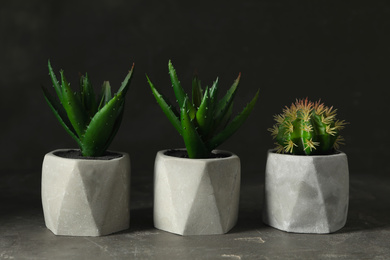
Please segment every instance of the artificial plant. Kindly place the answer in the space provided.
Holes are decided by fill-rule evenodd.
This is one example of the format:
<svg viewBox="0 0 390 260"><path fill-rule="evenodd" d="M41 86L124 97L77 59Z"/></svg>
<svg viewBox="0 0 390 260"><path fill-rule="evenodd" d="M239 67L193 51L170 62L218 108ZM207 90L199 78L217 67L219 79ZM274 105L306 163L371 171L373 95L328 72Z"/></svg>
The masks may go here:
<svg viewBox="0 0 390 260"><path fill-rule="evenodd" d="M274 116L276 123L272 128L268 129L271 133L276 142L277 147L275 148L276 152L298 155L320 155L331 154L335 152L343 142L344 138L340 135L340 131L344 128L347 123L343 120L337 120L336 115L337 110L326 106L321 101L311 102L307 98L298 100L289 107L286 106L282 114L278 114Z"/></svg>
<svg viewBox="0 0 390 260"><path fill-rule="evenodd" d="M223 98L217 101L218 87L218 77L210 88L207 86L203 92L199 78L195 75L192 81L192 98L190 99L183 89L181 85L171 61L168 64L169 73L179 110L172 105L169 100L158 92L150 80L148 76L146 76L155 98L169 120L183 138L189 158L207 158L211 157L212 150L219 146L231 136L244 122L252 110L258 98L259 90L247 106L232 121L233 102L240 80L240 74Z"/></svg>
<svg viewBox="0 0 390 260"><path fill-rule="evenodd" d="M55 116L66 131L77 143L83 156L97 157L103 155L112 141L118 130L122 120L125 102L125 96L129 87L134 68L134 64L122 83L117 93L112 96L109 81L104 81L100 95L96 97L91 82L87 74L80 76L80 87L79 91L75 91L70 88L70 84L67 81L62 70L60 72L61 78L61 82L58 81L49 60L48 64L49 72L58 100L54 99L46 88L42 87L45 98Z"/></svg>

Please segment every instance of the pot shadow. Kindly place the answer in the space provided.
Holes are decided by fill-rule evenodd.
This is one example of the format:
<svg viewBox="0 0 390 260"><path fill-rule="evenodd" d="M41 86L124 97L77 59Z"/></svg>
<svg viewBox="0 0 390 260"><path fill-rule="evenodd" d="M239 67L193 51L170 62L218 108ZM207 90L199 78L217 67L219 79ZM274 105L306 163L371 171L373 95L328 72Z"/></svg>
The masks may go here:
<svg viewBox="0 0 390 260"><path fill-rule="evenodd" d="M131 210L130 215L130 227L129 232L136 232L145 231L149 230L154 229L153 218L153 207L148 207L144 208L139 208Z"/></svg>
<svg viewBox="0 0 390 260"><path fill-rule="evenodd" d="M390 180L389 176L379 176L355 175L350 176L350 190L349 207L346 225L335 233L347 233L360 232L368 230L383 229L390 228L390 193L388 189L388 184Z"/></svg>
<svg viewBox="0 0 390 260"><path fill-rule="evenodd" d="M262 229L268 227L268 226L263 223L262 218L263 198L264 188L264 184L260 184L259 180L253 180L253 178L247 178L249 179L244 179L241 186L242 190L240 198L239 207L238 218L236 226L231 229L228 233L244 233L250 231Z"/></svg>
<svg viewBox="0 0 390 260"><path fill-rule="evenodd" d="M251 231L257 231L267 227L262 221L261 212L260 210L240 210L239 215L237 222L237 224L227 233L234 234L245 233Z"/></svg>
<svg viewBox="0 0 390 260"><path fill-rule="evenodd" d="M130 228L125 232L128 233L137 232L150 230L154 229L153 218L153 175L144 173L146 174L133 175L132 178L131 190L130 201Z"/></svg>
<svg viewBox="0 0 390 260"><path fill-rule="evenodd" d="M390 222L389 218L390 212L390 205L382 205L380 206L375 203L350 203L350 205L346 223L343 228L335 232L336 234L357 233L362 232L370 230L382 229L386 229L390 228Z"/></svg>
<svg viewBox="0 0 390 260"><path fill-rule="evenodd" d="M109 235L129 235L134 234L151 231L152 230L156 230L153 224L153 208L151 207L146 207L148 208L143 208L131 209L130 212L130 224L128 229L111 234Z"/></svg>

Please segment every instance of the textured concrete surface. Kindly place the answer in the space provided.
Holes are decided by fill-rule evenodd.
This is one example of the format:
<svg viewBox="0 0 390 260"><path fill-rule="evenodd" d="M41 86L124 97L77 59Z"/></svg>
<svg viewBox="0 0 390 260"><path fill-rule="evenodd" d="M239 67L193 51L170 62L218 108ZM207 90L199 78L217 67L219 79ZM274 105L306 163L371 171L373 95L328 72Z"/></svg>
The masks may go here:
<svg viewBox="0 0 390 260"><path fill-rule="evenodd" d="M1 172L0 191L0 259L167 259L389 259L390 253L389 243L390 239L390 176L373 176L368 173L350 176L350 208L346 226L338 232L326 235L298 234L284 232L264 225L261 219L263 184L263 175L242 175L240 211L237 225L226 235L194 236L184 237L158 230L153 227L152 207L153 177L146 173L133 179L132 193L131 224L129 230L103 237L75 237L55 236L45 227L39 193L39 172Z"/></svg>
<svg viewBox="0 0 390 260"><path fill-rule="evenodd" d="M240 160L237 155L233 154L225 158L203 159L195 159L181 158L165 155L165 151L161 151L157 153L155 166L154 203L154 224L156 228L177 234L184 235L200 235L223 234L229 231L237 223L240 189Z"/></svg>
<svg viewBox="0 0 390 260"><path fill-rule="evenodd" d="M349 197L349 176L347 155L343 153L321 156L297 156L285 154L278 154L269 150L265 175L265 188L263 212L263 219L265 223L271 226L288 232L307 233L331 233L337 231L345 225L347 217Z"/></svg>
<svg viewBox="0 0 390 260"><path fill-rule="evenodd" d="M390 1L384 1L219 1L191 2L175 0L169 1L99 1L1 0L0 49L4 51L0 62L4 112L0 130L2 138L0 181L0 259L78 259L82 258L171 259L195 258L216 259L308 259L389 259L390 205L389 177L380 177L390 174L388 128L385 124L368 124L365 118L368 114L371 122L381 122L389 108L390 34ZM154 229L152 222L152 171L155 153L160 149L181 146L182 142L152 97L144 75L148 74L153 81L160 82L161 91L171 95L167 65L168 59L172 59L183 83L190 88L193 71L197 69L205 87L219 75L223 94L238 72L242 72L242 83L234 104L238 112L260 87L260 98L248 122L222 147L239 154L242 164L242 181L239 219L235 228L224 236L196 237L181 237ZM125 117L111 149L130 152L134 168L130 230L100 238L78 238L56 237L44 227L40 198L40 169L44 153L59 147L74 147L74 141L68 137L47 106L39 89L41 85L50 86L46 63L49 57L56 71L63 68L71 84L77 88L78 74L88 72L97 91L104 80L110 80L116 90L133 60L136 64L136 74L127 98ZM272 125L272 115L294 100L308 95L338 108L339 116L352 124L343 131L347 146L343 148L350 160L351 174L350 206L346 226L334 235L301 235L285 233L263 225L261 219L265 151L274 145L266 129Z"/></svg>
<svg viewBox="0 0 390 260"><path fill-rule="evenodd" d="M130 217L130 156L124 152L122 157L109 160L90 160L70 159L57 156L54 153L61 150L56 150L45 155L42 170L42 202L46 226L56 235L85 236L97 236L109 234L123 230L128 229Z"/></svg>

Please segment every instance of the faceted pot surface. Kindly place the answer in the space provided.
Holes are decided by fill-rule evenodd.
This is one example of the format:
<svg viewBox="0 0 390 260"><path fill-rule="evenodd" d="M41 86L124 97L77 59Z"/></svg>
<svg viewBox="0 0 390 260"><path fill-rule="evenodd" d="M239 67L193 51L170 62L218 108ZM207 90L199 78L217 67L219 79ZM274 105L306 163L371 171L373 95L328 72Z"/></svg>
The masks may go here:
<svg viewBox="0 0 390 260"><path fill-rule="evenodd" d="M304 233L331 233L340 229L345 225L347 216L349 197L349 174L347 157L345 153L341 152L330 155L308 156L301 156L280 154L270 151L268 153L265 177L265 190L263 214L263 219L264 223L281 230L289 232Z"/></svg>
<svg viewBox="0 0 390 260"><path fill-rule="evenodd" d="M223 234L227 232L237 223L240 188L240 162L239 157L229 152L221 151L213 151L216 153L224 153L230 155L224 158L198 159L179 158L165 154L167 150L157 152L155 163L154 184L154 225L158 229L181 235L200 235Z"/></svg>
<svg viewBox="0 0 390 260"><path fill-rule="evenodd" d="M58 156L54 153L67 150L56 150L45 155L42 170L42 200L45 222L47 228L57 235L80 236L98 236L105 235L127 229L129 228L130 214L130 159L128 154L116 152L122 155L122 157L108 160L82 159L71 159Z"/></svg>

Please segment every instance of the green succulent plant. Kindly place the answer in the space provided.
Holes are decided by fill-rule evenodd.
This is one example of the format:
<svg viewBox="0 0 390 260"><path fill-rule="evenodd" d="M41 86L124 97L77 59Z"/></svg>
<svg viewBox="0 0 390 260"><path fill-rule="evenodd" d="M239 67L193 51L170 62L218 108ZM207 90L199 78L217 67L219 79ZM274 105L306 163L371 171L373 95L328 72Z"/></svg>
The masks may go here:
<svg viewBox="0 0 390 260"><path fill-rule="evenodd" d="M282 113L274 116L276 123L272 128L268 129L271 133L276 142L277 147L275 148L278 153L285 153L297 155L320 155L331 154L338 150L340 144L344 144L344 140L340 133L347 123L343 120L341 121L336 119L336 110L332 107L328 107L319 101L313 103L306 98L298 100L289 107L286 106Z"/></svg>
<svg viewBox="0 0 390 260"><path fill-rule="evenodd" d="M61 84L57 79L49 60L48 64L49 72L58 100L54 99L46 88L42 87L45 99L56 117L66 131L77 143L83 156L96 157L103 155L108 148L118 130L122 120L125 102L125 96L129 87L134 68L134 64L122 83L117 93L112 96L110 85L108 81L103 82L102 90L99 96L96 96L89 78L87 74L80 77L80 87L79 91L75 91L70 88L70 84L67 81L62 70L60 71L61 79Z"/></svg>
<svg viewBox="0 0 390 260"><path fill-rule="evenodd" d="M231 87L222 99L217 102L218 86L218 77L210 88L207 86L203 92L200 81L198 77L194 76L192 82L192 99L184 92L171 61L169 61L168 66L170 77L179 108L179 110L172 105L167 98L160 94L156 89L150 79L146 76L155 98L169 120L183 138L189 158L210 158L213 150L229 138L244 122L251 112L258 98L259 90L247 106L243 110L243 111L231 120L233 109L233 101L239 84L240 74Z"/></svg>

